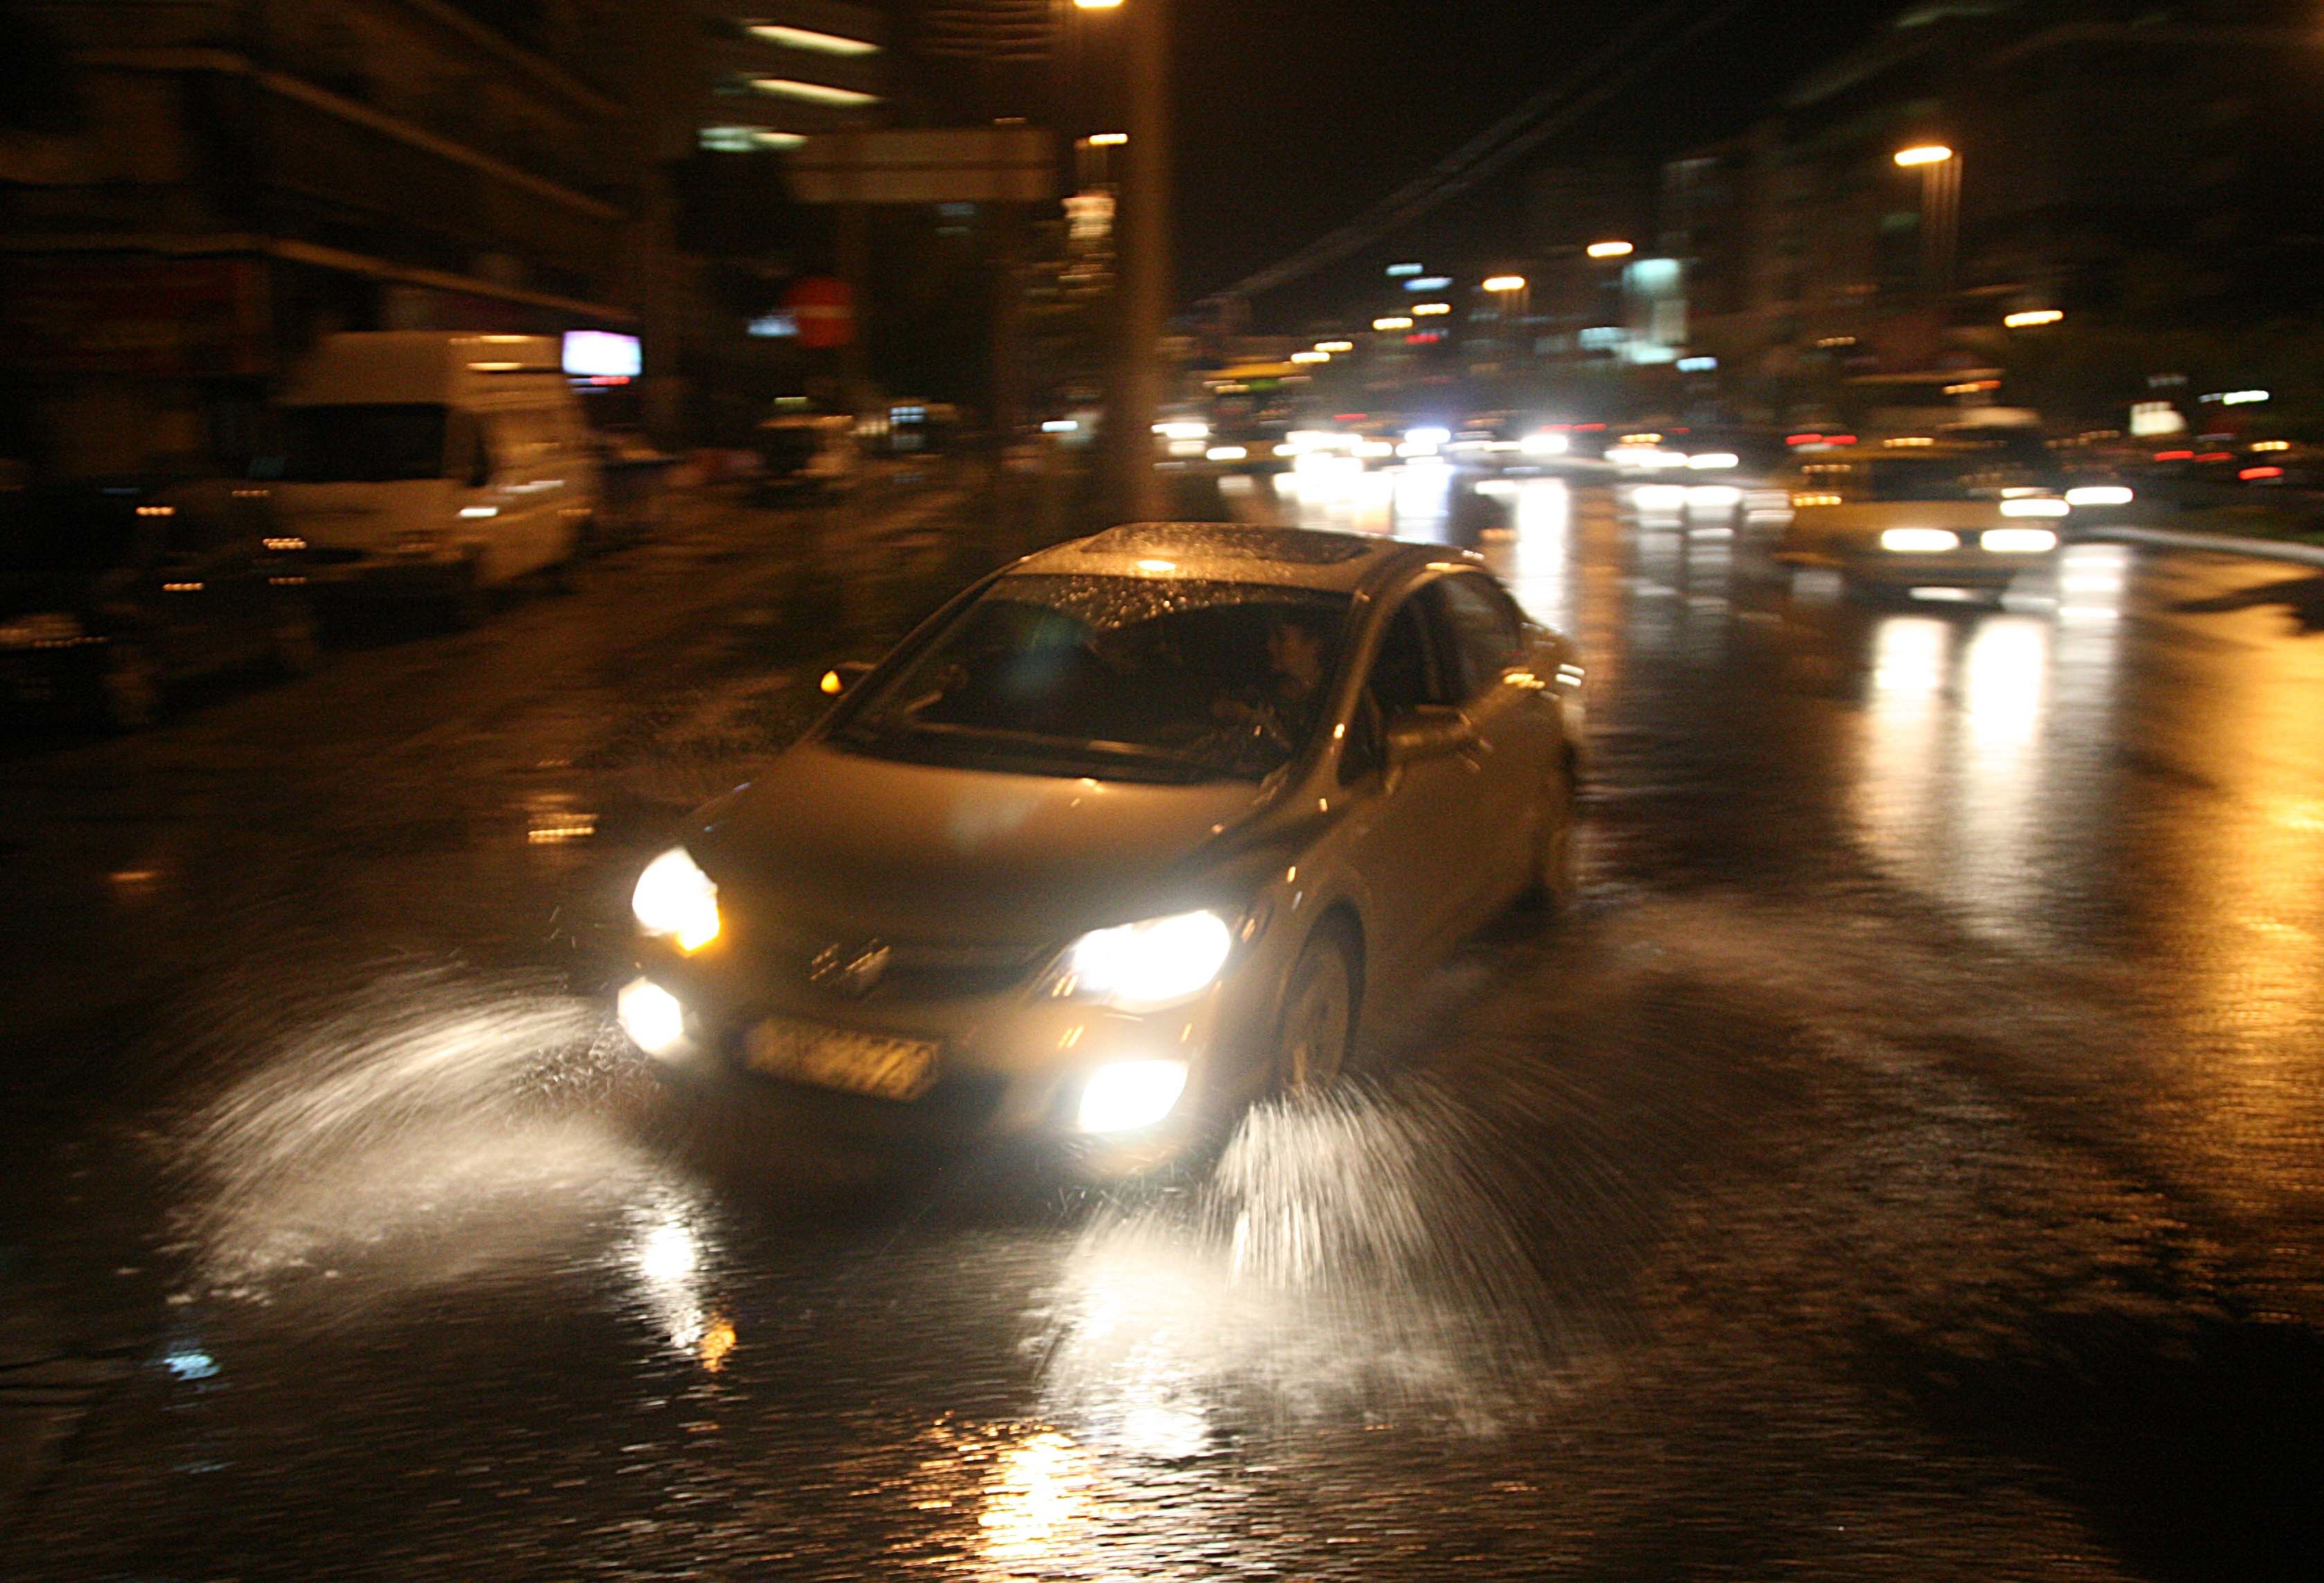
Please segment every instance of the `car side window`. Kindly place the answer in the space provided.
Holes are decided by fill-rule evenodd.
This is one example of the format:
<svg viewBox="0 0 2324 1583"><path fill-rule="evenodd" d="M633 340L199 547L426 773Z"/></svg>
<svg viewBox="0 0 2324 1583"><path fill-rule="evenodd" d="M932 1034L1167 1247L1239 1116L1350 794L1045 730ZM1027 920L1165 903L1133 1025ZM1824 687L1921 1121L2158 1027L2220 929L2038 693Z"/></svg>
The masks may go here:
<svg viewBox="0 0 2324 1583"><path fill-rule="evenodd" d="M1499 683L1504 672L1521 659L1522 639L1515 614L1496 590L1474 575L1453 575L1429 587L1436 596L1449 656L1453 662L1459 702L1473 700Z"/></svg>
<svg viewBox="0 0 2324 1583"><path fill-rule="evenodd" d="M469 488L484 487L491 482L495 472L488 421L484 416L461 408L451 411L447 432L445 476L460 480Z"/></svg>
<svg viewBox="0 0 2324 1583"><path fill-rule="evenodd" d="M1392 717L1404 710L1444 700L1438 679L1438 670L1428 637L1421 597L1406 598L1389 621L1367 681L1367 690L1385 717Z"/></svg>
<svg viewBox="0 0 2324 1583"><path fill-rule="evenodd" d="M1342 750L1340 773L1342 783L1353 783L1386 765L1386 724L1399 713L1420 706L1448 701L1440 680L1442 672L1428 630L1430 623L1425 588L1405 600L1389 618L1356 702L1347 745Z"/></svg>

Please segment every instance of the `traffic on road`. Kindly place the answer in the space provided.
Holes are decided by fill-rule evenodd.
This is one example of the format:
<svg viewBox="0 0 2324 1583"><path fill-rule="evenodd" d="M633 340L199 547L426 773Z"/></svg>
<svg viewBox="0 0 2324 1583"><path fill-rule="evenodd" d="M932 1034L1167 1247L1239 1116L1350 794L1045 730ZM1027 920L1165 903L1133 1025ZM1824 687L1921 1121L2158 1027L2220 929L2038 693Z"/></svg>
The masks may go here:
<svg viewBox="0 0 2324 1583"><path fill-rule="evenodd" d="M274 0L132 5L5 0L0 32L0 1578L1412 1583L1572 1579L2307 1583L2324 1546L2324 60L2312 7L2269 0L1658 1L1651 6L1207 5L1161 0Z"/></svg>

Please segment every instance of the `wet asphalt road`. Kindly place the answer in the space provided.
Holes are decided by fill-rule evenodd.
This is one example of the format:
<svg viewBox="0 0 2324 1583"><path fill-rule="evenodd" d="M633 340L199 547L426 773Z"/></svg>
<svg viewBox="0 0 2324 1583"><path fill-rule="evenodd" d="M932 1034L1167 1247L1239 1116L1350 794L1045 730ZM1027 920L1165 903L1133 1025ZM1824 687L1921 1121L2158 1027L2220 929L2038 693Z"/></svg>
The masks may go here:
<svg viewBox="0 0 2324 1583"><path fill-rule="evenodd" d="M973 1158L900 1170L797 1133L746 1134L673 1111L583 995L663 820L742 776L814 712L813 677L924 608L972 560L940 483L838 519L705 506L663 541L615 556L578 597L530 598L472 634L358 634L315 679L217 696L134 742L34 741L0 756L0 871L8 876L0 1302L0 1576L33 1578L594 1577L1095 1578L2310 1577L2318 1546L2324 1322L2324 580L2286 566L2087 546L2006 607L1859 608L1774 581L1737 539L1539 482L1496 502L1451 500L1424 475L1305 500L1243 497L1240 510L1475 543L1537 613L1578 633L1594 667L1585 906L1555 931L1512 922L1451 961L1375 1039L1377 1075L1328 1106L1256 1114L1207 1176L1101 1194Z"/></svg>

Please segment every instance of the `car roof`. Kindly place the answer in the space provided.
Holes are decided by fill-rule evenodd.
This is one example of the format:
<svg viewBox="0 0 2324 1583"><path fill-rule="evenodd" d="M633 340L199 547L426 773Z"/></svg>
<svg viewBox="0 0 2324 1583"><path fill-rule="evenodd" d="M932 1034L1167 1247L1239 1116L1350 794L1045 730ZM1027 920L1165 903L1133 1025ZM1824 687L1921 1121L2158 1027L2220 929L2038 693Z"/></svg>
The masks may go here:
<svg viewBox="0 0 2324 1583"><path fill-rule="evenodd" d="M1201 579L1255 583L1353 593L1405 570L1440 561L1475 560L1457 550L1366 535L1228 523L1149 522L1124 524L1035 553L1011 569L1011 575L1031 573Z"/></svg>
<svg viewBox="0 0 2324 1583"><path fill-rule="evenodd" d="M1905 446L1870 445L1841 450L1798 453L1794 458L1803 464L1832 465L1858 465L1877 462L1926 460L1971 462L2012 461L2017 459L1994 445L1941 441L1933 444Z"/></svg>

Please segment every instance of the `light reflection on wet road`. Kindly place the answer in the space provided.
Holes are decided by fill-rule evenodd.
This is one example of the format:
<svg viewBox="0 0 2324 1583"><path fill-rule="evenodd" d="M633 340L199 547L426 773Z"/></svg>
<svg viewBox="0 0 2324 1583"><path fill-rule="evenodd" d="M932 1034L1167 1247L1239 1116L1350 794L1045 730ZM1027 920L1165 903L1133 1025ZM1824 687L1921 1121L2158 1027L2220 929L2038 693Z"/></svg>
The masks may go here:
<svg viewBox="0 0 2324 1583"><path fill-rule="evenodd" d="M762 662L762 590L703 586L748 523L613 568L586 604L520 610L508 641L572 661L564 675L469 650L466 682L432 643L357 655L306 686L308 705L361 698L387 722L283 745L288 703L242 699L151 739L10 764L0 801L20 840L103 772L119 823L18 855L45 894L95 893L186 961L189 988L135 1018L89 1072L136 1074L144 1102L25 1113L42 1168L0 1203L60 1345L135 1362L0 1536L8 1576L727 1576L1146 1578L1720 1576L2172 1578L2304 1576L2324 1384L2319 981L2324 939L2324 654L2267 569L2086 546L2005 607L1859 607L1779 583L1720 523L1625 518L1604 494L1541 479L1483 496L1418 470L1247 508L1480 548L1535 613L1579 634L1593 666L1588 904L1556 935L1501 930L1443 970L1382 1039L1386 1074L1327 1105L1257 1114L1206 1177L1151 1190L1088 1195L974 1159L900 1175L774 1117L764 1131L680 1116L548 966L651 824L769 752L801 708ZM655 633L615 640L588 620L660 597L686 641L643 671ZM198 769L201 805L165 810L166 776ZM280 819L272 846L236 817L254 794ZM285 897L320 915L285 930Z"/></svg>

